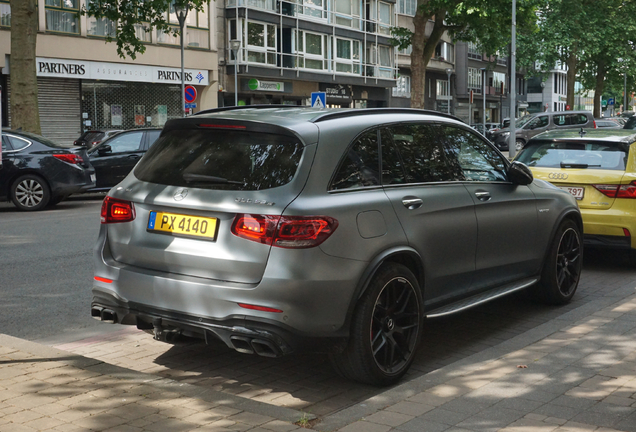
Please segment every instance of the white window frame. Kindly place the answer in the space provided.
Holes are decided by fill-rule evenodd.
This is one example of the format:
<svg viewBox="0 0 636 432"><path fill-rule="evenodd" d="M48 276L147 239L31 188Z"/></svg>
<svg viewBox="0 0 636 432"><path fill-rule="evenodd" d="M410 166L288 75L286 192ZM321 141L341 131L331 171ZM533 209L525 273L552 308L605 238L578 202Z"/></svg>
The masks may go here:
<svg viewBox="0 0 636 432"><path fill-rule="evenodd" d="M415 16L417 8L417 0L398 0L397 7L397 13L410 16Z"/></svg>
<svg viewBox="0 0 636 432"><path fill-rule="evenodd" d="M411 98L411 77L407 75L403 75L397 78L396 85L392 90L392 97L404 97Z"/></svg>
<svg viewBox="0 0 636 432"><path fill-rule="evenodd" d="M468 47L467 52L468 50L468 58L479 60L483 60L483 55L478 48L476 43L472 42L467 42Z"/></svg>
<svg viewBox="0 0 636 432"><path fill-rule="evenodd" d="M361 25L361 2L358 0L333 0L333 11L331 11L331 22L336 25L356 29L360 29ZM338 10L339 4L344 4L349 6L348 11L344 11Z"/></svg>
<svg viewBox="0 0 636 432"><path fill-rule="evenodd" d="M242 19L245 37L244 46L246 49L245 55L248 63L276 66L277 44L278 43L276 35L277 31L277 26L274 24L267 23L251 20ZM260 25L264 26L264 45L262 46L249 44L248 33L249 24ZM265 63L253 60L250 60L250 51L257 54L264 53ZM268 36L272 30L274 33L274 46L270 46L268 43Z"/></svg>
<svg viewBox="0 0 636 432"><path fill-rule="evenodd" d="M327 63L328 55L327 57L328 46L327 35L299 30L298 31L294 30L294 36L292 39L292 52L295 52L297 56L297 68L315 71L329 71L328 61ZM307 34L321 37L321 48L322 54L320 55L309 53L306 52ZM322 69L310 68L305 67L305 60L322 61ZM302 33L302 46L298 46L300 37Z"/></svg>
<svg viewBox="0 0 636 432"><path fill-rule="evenodd" d="M361 57L362 44L359 40L354 40L338 37L333 37L333 46L332 50L333 54L334 64L333 70L338 73L361 75L362 68ZM338 56L338 41L343 41L349 43L349 51L352 55L348 58ZM338 70L338 64L342 64L351 66L351 70L350 72ZM355 53L356 51L355 46L357 46L357 59Z"/></svg>
<svg viewBox="0 0 636 432"><path fill-rule="evenodd" d="M386 35L391 35L391 28L395 25L394 14L395 16L393 6L391 3L383 2L378 2L378 12L377 16L378 28L378 33ZM384 8L388 8L389 12L388 16L389 20L388 22L381 20L381 12Z"/></svg>
<svg viewBox="0 0 636 432"><path fill-rule="evenodd" d="M304 17L306 19L316 20L323 21L327 21L328 7L328 0L297 0L300 6L299 7L300 12ZM319 5L314 3L322 3Z"/></svg>
<svg viewBox="0 0 636 432"><path fill-rule="evenodd" d="M479 68L468 67L467 80L467 85L469 90L472 90L477 93L481 93L482 85L482 72Z"/></svg>
<svg viewBox="0 0 636 432"><path fill-rule="evenodd" d="M449 83L447 79L442 80L438 79L436 81L436 99L439 100L450 100L451 96L449 90Z"/></svg>
<svg viewBox="0 0 636 432"><path fill-rule="evenodd" d="M495 94L500 94L497 92L500 92L501 88L501 83L505 84L504 85L503 92L505 94L507 87L506 79L507 77L505 73L493 71L492 74L493 87L495 92Z"/></svg>

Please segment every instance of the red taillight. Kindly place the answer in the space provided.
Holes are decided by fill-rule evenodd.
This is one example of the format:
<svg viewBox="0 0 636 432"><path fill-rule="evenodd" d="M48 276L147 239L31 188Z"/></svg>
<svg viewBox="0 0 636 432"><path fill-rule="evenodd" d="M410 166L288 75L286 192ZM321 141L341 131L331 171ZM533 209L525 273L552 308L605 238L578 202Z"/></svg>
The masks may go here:
<svg viewBox="0 0 636 432"><path fill-rule="evenodd" d="M630 232L627 228L623 228L624 235L627 237L630 237L631 236Z"/></svg>
<svg viewBox="0 0 636 432"><path fill-rule="evenodd" d="M78 164L82 162L83 160L80 156L75 154L70 153L67 153L63 154L53 154L54 157L70 164Z"/></svg>
<svg viewBox="0 0 636 432"><path fill-rule="evenodd" d="M603 184L593 185L593 186L602 193L607 196L611 198L625 198L632 199L636 198L636 181L632 182L632 183L624 185L601 185Z"/></svg>
<svg viewBox="0 0 636 432"><path fill-rule="evenodd" d="M593 122L593 126L596 130L597 127L597 125L594 119Z"/></svg>
<svg viewBox="0 0 636 432"><path fill-rule="evenodd" d="M133 203L129 201L112 198L107 196L103 202L101 212L101 223L104 224L128 222L135 220L135 211Z"/></svg>
<svg viewBox="0 0 636 432"><path fill-rule="evenodd" d="M246 129L246 126L242 125L230 125L224 124L226 125L218 124L198 124L199 127L208 128L230 129Z"/></svg>
<svg viewBox="0 0 636 432"><path fill-rule="evenodd" d="M322 243L334 232L338 225L338 220L325 216L282 216L239 214L234 220L231 231L236 236L261 243L283 248L307 248L314 247Z"/></svg>
<svg viewBox="0 0 636 432"><path fill-rule="evenodd" d="M97 276L95 276L94 279L95 280L100 282L107 283L109 284L113 282L111 279L104 278Z"/></svg>
<svg viewBox="0 0 636 432"><path fill-rule="evenodd" d="M268 312L278 313L282 313L283 311L281 310L263 306L253 305L241 303L238 303L239 306L246 309L261 311Z"/></svg>

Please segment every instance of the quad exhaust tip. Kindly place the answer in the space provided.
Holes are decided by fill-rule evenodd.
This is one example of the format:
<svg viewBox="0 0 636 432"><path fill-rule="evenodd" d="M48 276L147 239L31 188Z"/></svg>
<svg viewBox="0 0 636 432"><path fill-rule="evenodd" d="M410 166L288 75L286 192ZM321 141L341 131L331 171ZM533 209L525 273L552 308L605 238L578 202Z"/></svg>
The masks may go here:
<svg viewBox="0 0 636 432"><path fill-rule="evenodd" d="M261 339L257 339L234 335L230 337L234 349L239 352L247 354L256 354L260 356L273 358L282 356L281 350L273 343L267 340Z"/></svg>
<svg viewBox="0 0 636 432"><path fill-rule="evenodd" d="M96 319L108 323L113 323L113 324L117 322L117 315L114 311L96 306L91 307L91 316Z"/></svg>

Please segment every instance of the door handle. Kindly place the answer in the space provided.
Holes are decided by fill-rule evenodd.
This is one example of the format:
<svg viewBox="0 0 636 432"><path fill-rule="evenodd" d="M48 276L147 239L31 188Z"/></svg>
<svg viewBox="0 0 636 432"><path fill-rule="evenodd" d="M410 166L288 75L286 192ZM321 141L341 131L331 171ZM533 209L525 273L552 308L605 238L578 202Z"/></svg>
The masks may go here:
<svg viewBox="0 0 636 432"><path fill-rule="evenodd" d="M423 203L422 199L416 198L404 198L402 201L403 204L407 209L412 210L419 208Z"/></svg>
<svg viewBox="0 0 636 432"><path fill-rule="evenodd" d="M129 155L128 158L135 159L139 159L140 157L140 156L136 154L131 154L133 155Z"/></svg>
<svg viewBox="0 0 636 432"><path fill-rule="evenodd" d="M475 192L475 196L481 201L489 201L491 198L491 196L489 192Z"/></svg>

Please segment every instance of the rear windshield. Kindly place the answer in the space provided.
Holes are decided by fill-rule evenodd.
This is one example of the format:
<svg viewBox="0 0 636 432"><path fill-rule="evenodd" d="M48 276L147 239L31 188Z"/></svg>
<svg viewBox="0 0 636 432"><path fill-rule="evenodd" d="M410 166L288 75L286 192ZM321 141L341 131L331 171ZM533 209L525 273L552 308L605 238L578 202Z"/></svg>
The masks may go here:
<svg viewBox="0 0 636 432"><path fill-rule="evenodd" d="M563 141L557 142L541 141L532 141L526 145L516 159L530 167L569 168L582 168L616 170L625 170L629 151L629 145L625 143L609 142L571 142Z"/></svg>
<svg viewBox="0 0 636 432"><path fill-rule="evenodd" d="M87 132L83 138L85 141L90 142L100 139L104 136L104 133L102 132L96 131L94 132Z"/></svg>
<svg viewBox="0 0 636 432"><path fill-rule="evenodd" d="M303 145L296 139L281 135L235 131L215 130L173 130L168 132L153 145L134 170L134 176L143 181L167 185L223 190L257 191L285 185L293 179L303 152Z"/></svg>

